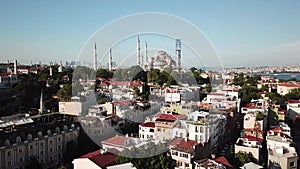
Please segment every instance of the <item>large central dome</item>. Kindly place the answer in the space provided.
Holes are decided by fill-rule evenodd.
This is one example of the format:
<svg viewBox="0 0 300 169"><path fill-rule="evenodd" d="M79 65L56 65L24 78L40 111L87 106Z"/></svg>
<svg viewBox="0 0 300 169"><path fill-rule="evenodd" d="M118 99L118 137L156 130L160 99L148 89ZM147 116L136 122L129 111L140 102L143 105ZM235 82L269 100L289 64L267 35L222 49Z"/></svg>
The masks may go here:
<svg viewBox="0 0 300 169"><path fill-rule="evenodd" d="M153 56L152 56L149 64L150 68L162 70L165 68L174 68L176 67L176 63L172 58L166 51L161 50L159 51Z"/></svg>

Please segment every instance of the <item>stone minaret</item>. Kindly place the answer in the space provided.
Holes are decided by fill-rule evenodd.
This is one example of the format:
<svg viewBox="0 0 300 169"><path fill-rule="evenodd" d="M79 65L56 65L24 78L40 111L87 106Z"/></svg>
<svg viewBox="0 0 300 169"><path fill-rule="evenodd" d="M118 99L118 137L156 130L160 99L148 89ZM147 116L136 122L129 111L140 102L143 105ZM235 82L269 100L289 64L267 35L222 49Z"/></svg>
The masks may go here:
<svg viewBox="0 0 300 169"><path fill-rule="evenodd" d="M41 91L40 102L40 109L39 113L42 114L44 109L43 98L43 90Z"/></svg>
<svg viewBox="0 0 300 169"><path fill-rule="evenodd" d="M112 71L112 52L110 47L109 52L109 70Z"/></svg>
<svg viewBox="0 0 300 169"><path fill-rule="evenodd" d="M140 53L140 41L139 36L138 34L137 45L137 63L140 67L141 66Z"/></svg>
<svg viewBox="0 0 300 169"><path fill-rule="evenodd" d="M17 74L17 60L15 58L14 63L14 74Z"/></svg>
<svg viewBox="0 0 300 169"><path fill-rule="evenodd" d="M97 51L96 44L95 42L94 51L94 70L97 71Z"/></svg>
<svg viewBox="0 0 300 169"><path fill-rule="evenodd" d="M148 62L148 53L147 42L145 40L145 64L149 63Z"/></svg>

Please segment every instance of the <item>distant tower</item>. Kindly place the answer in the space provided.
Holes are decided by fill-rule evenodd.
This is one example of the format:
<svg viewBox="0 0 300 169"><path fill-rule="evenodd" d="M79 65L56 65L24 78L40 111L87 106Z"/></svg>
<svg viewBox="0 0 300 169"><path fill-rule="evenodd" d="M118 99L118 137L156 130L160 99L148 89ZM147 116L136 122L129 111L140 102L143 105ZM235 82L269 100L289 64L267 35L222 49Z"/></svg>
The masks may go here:
<svg viewBox="0 0 300 169"><path fill-rule="evenodd" d="M17 74L17 60L15 58L14 63L14 74Z"/></svg>
<svg viewBox="0 0 300 169"><path fill-rule="evenodd" d="M50 68L49 73L50 71L49 75L52 76L53 76L53 71L51 65Z"/></svg>
<svg viewBox="0 0 300 169"><path fill-rule="evenodd" d="M144 65L144 57L145 56L141 55L141 59L142 57L141 62L141 67L145 66Z"/></svg>
<svg viewBox="0 0 300 169"><path fill-rule="evenodd" d="M94 70L97 71L97 52L96 43L95 41L94 52Z"/></svg>
<svg viewBox="0 0 300 169"><path fill-rule="evenodd" d="M145 40L145 62L147 65L148 61L148 55L147 42Z"/></svg>
<svg viewBox="0 0 300 169"><path fill-rule="evenodd" d="M140 41L139 36L138 34L137 45L137 63L140 67L141 66L140 63L141 65L140 60Z"/></svg>
<svg viewBox="0 0 300 169"><path fill-rule="evenodd" d="M109 70L112 71L112 52L110 47L109 52Z"/></svg>
<svg viewBox="0 0 300 169"><path fill-rule="evenodd" d="M181 40L180 39L176 39L176 52L177 66L178 70L182 69L181 68Z"/></svg>
<svg viewBox="0 0 300 169"><path fill-rule="evenodd" d="M42 114L44 109L43 98L43 90L41 90L40 103L40 109L39 114Z"/></svg>

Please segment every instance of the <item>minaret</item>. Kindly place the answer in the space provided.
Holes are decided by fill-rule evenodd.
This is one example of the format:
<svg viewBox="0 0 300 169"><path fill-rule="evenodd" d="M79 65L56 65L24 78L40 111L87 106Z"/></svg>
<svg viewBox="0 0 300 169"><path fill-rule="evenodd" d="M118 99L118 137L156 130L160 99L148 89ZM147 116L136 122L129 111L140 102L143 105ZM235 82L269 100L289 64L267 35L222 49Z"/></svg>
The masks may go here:
<svg viewBox="0 0 300 169"><path fill-rule="evenodd" d="M138 34L137 45L137 63L140 67L141 66L140 63L141 65L140 60L140 41L139 36Z"/></svg>
<svg viewBox="0 0 300 169"><path fill-rule="evenodd" d="M51 66L50 65L49 75L52 76L53 76L53 71Z"/></svg>
<svg viewBox="0 0 300 169"><path fill-rule="evenodd" d="M141 55L141 59L142 57L141 62L141 67L145 66L144 65L144 57L145 56Z"/></svg>
<svg viewBox="0 0 300 169"><path fill-rule="evenodd" d="M176 39L176 52L177 66L178 72L181 68L181 40L180 39Z"/></svg>
<svg viewBox="0 0 300 169"><path fill-rule="evenodd" d="M145 40L145 64L149 63L148 62L148 55L147 42Z"/></svg>
<svg viewBox="0 0 300 169"><path fill-rule="evenodd" d="M112 52L110 47L109 52L109 70L112 71Z"/></svg>
<svg viewBox="0 0 300 169"><path fill-rule="evenodd" d="M42 114L44 109L43 98L43 90L41 90L40 103L40 107L39 114Z"/></svg>
<svg viewBox="0 0 300 169"><path fill-rule="evenodd" d="M94 52L94 70L97 71L97 52L96 43L95 41Z"/></svg>
<svg viewBox="0 0 300 169"><path fill-rule="evenodd" d="M17 60L15 58L14 63L14 74L17 74Z"/></svg>

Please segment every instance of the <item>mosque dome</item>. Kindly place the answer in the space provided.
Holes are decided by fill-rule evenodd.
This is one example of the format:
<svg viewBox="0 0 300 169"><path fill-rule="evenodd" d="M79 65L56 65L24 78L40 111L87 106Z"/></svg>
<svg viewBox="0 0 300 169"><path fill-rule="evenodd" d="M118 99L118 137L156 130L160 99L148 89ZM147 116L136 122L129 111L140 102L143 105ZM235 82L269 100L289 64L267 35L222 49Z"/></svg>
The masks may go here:
<svg viewBox="0 0 300 169"><path fill-rule="evenodd" d="M166 51L160 50L159 51L155 53L155 55L151 57L151 59L150 64L149 64L151 68L163 70L165 68L169 68L176 67L176 63L172 58Z"/></svg>

